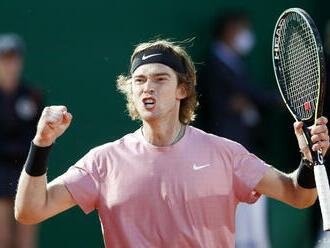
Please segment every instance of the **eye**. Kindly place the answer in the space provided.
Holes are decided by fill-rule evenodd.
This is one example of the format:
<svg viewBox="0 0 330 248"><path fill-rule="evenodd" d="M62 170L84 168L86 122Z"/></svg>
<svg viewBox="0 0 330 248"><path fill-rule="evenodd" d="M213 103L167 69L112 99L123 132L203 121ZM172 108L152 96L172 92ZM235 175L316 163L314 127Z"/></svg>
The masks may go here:
<svg viewBox="0 0 330 248"><path fill-rule="evenodd" d="M165 77L158 77L157 80L160 81L164 81L168 79Z"/></svg>
<svg viewBox="0 0 330 248"><path fill-rule="evenodd" d="M135 78L134 81L134 83L138 84L142 84L144 82L143 78Z"/></svg>

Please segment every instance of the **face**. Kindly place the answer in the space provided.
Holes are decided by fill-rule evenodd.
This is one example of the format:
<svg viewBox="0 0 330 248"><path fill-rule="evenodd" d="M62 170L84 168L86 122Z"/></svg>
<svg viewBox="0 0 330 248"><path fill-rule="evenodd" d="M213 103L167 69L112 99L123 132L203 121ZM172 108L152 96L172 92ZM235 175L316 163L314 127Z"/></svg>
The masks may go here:
<svg viewBox="0 0 330 248"><path fill-rule="evenodd" d="M136 69L132 76L132 84L133 102L140 116L143 121L152 121L166 119L179 118L180 100L187 96L183 87L178 85L178 81L177 76L174 70L167 66L159 63L151 63L149 64L142 65Z"/></svg>
<svg viewBox="0 0 330 248"><path fill-rule="evenodd" d="M10 89L16 87L16 85L20 77L23 61L22 62L22 57L15 52L8 52L10 53L4 55L0 57L0 86L5 89Z"/></svg>
<svg viewBox="0 0 330 248"><path fill-rule="evenodd" d="M253 47L255 43L255 38L253 33L251 30L250 25L248 21L241 21L236 24L234 29L233 30L232 46L235 51L239 54L241 55L245 55L249 53Z"/></svg>

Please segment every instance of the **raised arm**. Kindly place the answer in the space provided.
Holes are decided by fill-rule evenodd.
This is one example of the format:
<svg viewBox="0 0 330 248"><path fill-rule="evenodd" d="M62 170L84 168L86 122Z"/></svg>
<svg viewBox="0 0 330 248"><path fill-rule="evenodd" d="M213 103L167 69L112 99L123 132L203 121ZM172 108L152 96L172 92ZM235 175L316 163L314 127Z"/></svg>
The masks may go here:
<svg viewBox="0 0 330 248"><path fill-rule="evenodd" d="M65 210L76 205L74 200L61 179L58 178L48 184L46 174L43 170L43 164L47 163L47 159L40 159L39 153L41 148L45 152L52 145L56 138L62 135L69 126L71 122L72 116L67 110L65 106L51 106L44 109L39 121L36 135L33 140L35 154L31 156L31 150L27 160L26 165L21 174L19 181L15 203L15 218L20 222L24 224L34 224L40 222Z"/></svg>
<svg viewBox="0 0 330 248"><path fill-rule="evenodd" d="M317 192L316 188L309 188L301 187L298 183L299 169L290 174L286 174L275 169L276 168L271 168L264 176L255 188L256 191L260 193L281 201L297 208L304 208L313 205L317 197ZM323 155L325 155L329 146L329 139L328 130L326 125L328 121L325 117L322 117L317 120L316 125L309 128L311 133L313 145L312 149L315 151L322 149ZM296 122L294 125L295 133L298 141L299 147L304 156L307 160L312 161L311 155L303 135L302 126L302 122ZM303 176L306 176L306 173L313 173L313 170L308 168ZM307 177L313 178L312 174L307 175Z"/></svg>

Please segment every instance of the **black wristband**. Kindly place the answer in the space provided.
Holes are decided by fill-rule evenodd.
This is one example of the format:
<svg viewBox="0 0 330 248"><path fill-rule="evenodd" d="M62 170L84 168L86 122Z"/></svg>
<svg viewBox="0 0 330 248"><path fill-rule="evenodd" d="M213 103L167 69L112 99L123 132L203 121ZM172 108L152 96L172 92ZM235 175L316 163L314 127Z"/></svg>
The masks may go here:
<svg viewBox="0 0 330 248"><path fill-rule="evenodd" d="M298 183L301 187L310 189L316 187L314 175L314 167L313 163L306 159L301 159L301 161L298 170L297 177L297 181Z"/></svg>
<svg viewBox="0 0 330 248"><path fill-rule="evenodd" d="M29 152L27 159L25 163L25 172L31 176L40 176L46 173L49 154L51 150L52 146L53 145L46 147L41 147L37 146L31 142L31 144Z"/></svg>

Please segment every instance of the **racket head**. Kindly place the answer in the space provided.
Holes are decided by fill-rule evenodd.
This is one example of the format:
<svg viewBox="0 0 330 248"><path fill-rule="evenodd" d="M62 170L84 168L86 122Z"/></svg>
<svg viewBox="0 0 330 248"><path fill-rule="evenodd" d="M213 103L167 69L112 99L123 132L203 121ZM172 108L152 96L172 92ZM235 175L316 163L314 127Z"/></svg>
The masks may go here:
<svg viewBox="0 0 330 248"><path fill-rule="evenodd" d="M272 45L272 54L273 66L277 84L284 102L292 115L298 121L303 121L309 125L314 124L317 118L322 115L325 90L325 66L323 49L319 33L314 22L307 12L299 8L291 8L284 11L280 16L275 26Z"/></svg>

